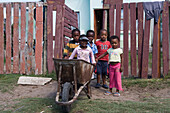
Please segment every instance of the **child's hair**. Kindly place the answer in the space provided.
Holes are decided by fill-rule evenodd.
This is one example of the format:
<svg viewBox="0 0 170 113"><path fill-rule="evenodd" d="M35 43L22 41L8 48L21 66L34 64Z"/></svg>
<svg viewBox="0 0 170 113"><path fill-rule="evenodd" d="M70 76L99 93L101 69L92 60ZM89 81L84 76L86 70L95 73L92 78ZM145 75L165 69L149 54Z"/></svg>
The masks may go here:
<svg viewBox="0 0 170 113"><path fill-rule="evenodd" d="M106 31L107 33L107 30L105 29L101 29L100 31L100 35L102 31Z"/></svg>
<svg viewBox="0 0 170 113"><path fill-rule="evenodd" d="M89 32L90 33L91 31L95 36L95 32L92 30L88 30L86 34L87 37Z"/></svg>
<svg viewBox="0 0 170 113"><path fill-rule="evenodd" d="M120 40L118 36L114 35L110 37L110 42L112 38L113 39L117 39L119 43L120 41Z"/></svg>
<svg viewBox="0 0 170 113"><path fill-rule="evenodd" d="M72 32L72 36L74 32L77 31L80 33L80 30L76 28L77 29L73 29Z"/></svg>

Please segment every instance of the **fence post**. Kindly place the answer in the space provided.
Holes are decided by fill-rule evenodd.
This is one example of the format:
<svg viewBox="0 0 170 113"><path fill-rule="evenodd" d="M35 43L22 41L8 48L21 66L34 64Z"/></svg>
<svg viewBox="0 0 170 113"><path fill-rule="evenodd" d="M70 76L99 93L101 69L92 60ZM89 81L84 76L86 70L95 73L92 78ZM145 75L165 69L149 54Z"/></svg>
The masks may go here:
<svg viewBox="0 0 170 113"><path fill-rule="evenodd" d="M14 3L14 16L13 31L13 73L14 73L18 74L19 72L19 26L18 28L19 24L19 4L18 3Z"/></svg>
<svg viewBox="0 0 170 113"><path fill-rule="evenodd" d="M11 72L11 5L12 4L8 3L6 5L6 17L9 17L7 18L6 19L6 74L10 74Z"/></svg>
<svg viewBox="0 0 170 113"><path fill-rule="evenodd" d="M26 32L25 34L26 30L26 3L21 3L21 18L22 16L21 21L21 40L20 55L20 74L25 74L25 36Z"/></svg>
<svg viewBox="0 0 170 113"><path fill-rule="evenodd" d="M0 74L4 74L4 22L3 9L3 4L0 4L0 63L1 61L0 66Z"/></svg>
<svg viewBox="0 0 170 113"><path fill-rule="evenodd" d="M163 36L162 41L163 56L163 74L164 76L168 74L169 68L169 5L168 7L169 3L168 1L166 2L164 2L164 7L162 17L162 38Z"/></svg>
<svg viewBox="0 0 170 113"><path fill-rule="evenodd" d="M42 54L43 46L42 48L43 34L43 6L41 2L37 3L36 4L36 15L37 13L36 18L36 42L35 57L35 65L36 63L35 68L35 74L42 74Z"/></svg>

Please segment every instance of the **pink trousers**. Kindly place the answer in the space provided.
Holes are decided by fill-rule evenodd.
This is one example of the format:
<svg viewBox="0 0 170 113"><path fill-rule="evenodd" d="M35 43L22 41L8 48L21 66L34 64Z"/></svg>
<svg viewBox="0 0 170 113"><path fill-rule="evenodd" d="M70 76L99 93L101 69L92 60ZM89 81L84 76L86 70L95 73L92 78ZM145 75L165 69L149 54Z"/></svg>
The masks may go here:
<svg viewBox="0 0 170 113"><path fill-rule="evenodd" d="M121 64L119 63L115 65L110 65L109 68L109 75L110 81L109 88L115 88L119 90L123 90L122 87L121 77L120 68Z"/></svg>

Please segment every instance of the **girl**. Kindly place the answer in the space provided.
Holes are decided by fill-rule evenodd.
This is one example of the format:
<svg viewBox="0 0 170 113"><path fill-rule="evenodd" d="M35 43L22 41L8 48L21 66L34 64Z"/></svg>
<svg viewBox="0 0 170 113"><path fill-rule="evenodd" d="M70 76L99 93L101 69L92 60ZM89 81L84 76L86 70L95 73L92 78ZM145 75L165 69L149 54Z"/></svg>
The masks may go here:
<svg viewBox="0 0 170 113"><path fill-rule="evenodd" d="M95 60L92 50L88 45L87 47L87 44L89 40L86 36L87 35L81 35L79 39L80 45L81 46L76 47L73 52L69 58L69 59L73 59L76 54L77 54L77 59L81 59L86 61L90 63L90 59L91 57L92 63L93 64L97 63L95 61ZM90 58L89 57L90 55Z"/></svg>
<svg viewBox="0 0 170 113"><path fill-rule="evenodd" d="M96 61L97 63L98 59L99 59L107 55L108 53L109 55L109 76L110 80L109 89L110 87L109 91L106 91L105 95L109 95L112 94L112 88L116 88L116 93L114 93L114 96L120 96L119 90L123 90L122 88L121 77L122 67L123 60L122 59L123 52L121 48L119 48L119 46L120 42L119 37L115 36L111 36L110 39L111 44L112 48L108 49L107 52L106 52L97 58Z"/></svg>

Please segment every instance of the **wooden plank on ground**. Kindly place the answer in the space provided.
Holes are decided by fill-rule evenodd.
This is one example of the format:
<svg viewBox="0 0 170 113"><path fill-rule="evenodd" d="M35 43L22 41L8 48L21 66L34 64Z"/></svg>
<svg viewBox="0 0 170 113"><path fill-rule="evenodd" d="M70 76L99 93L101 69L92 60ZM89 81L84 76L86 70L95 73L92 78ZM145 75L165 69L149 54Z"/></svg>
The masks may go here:
<svg viewBox="0 0 170 113"><path fill-rule="evenodd" d="M136 3L130 3L130 25L131 39L131 74L132 76L136 76L137 75L137 71L136 64L137 66L136 61Z"/></svg>
<svg viewBox="0 0 170 113"><path fill-rule="evenodd" d="M143 36L143 3L138 3L138 68L139 72L138 73L138 77L141 77L142 61L142 50Z"/></svg>
<svg viewBox="0 0 170 113"><path fill-rule="evenodd" d="M14 3L14 16L13 31L13 73L18 74L19 72L19 4L18 3Z"/></svg>
<svg viewBox="0 0 170 113"><path fill-rule="evenodd" d="M60 54L61 56L61 53L60 52L62 48L61 44L61 40L63 40L63 36L62 31L64 29L61 27L65 25L63 25L61 20L63 19L63 7L64 6L60 5L55 6L57 7L56 14L56 25L55 40L54 54L54 58L61 58Z"/></svg>
<svg viewBox="0 0 170 113"><path fill-rule="evenodd" d="M35 68L35 72L36 76L38 74L42 74L42 54L43 46L42 48L43 34L43 6L42 2L38 2L37 4L36 2L36 45L35 49L36 47L35 52L35 65L36 63Z"/></svg>
<svg viewBox="0 0 170 113"><path fill-rule="evenodd" d="M20 74L26 74L25 69L25 43L26 29L26 3L21 3L21 40L20 53L21 57L20 55Z"/></svg>
<svg viewBox="0 0 170 113"><path fill-rule="evenodd" d="M27 43L28 49L27 47L28 51L27 49L28 53L27 58L27 75L33 74L32 73L33 69L32 71L32 64L33 66L32 62L33 54L32 55L33 51L33 24L34 10L34 3L30 3L28 4L29 6L29 13L28 26L29 24L28 29L28 36Z"/></svg>
<svg viewBox="0 0 170 113"><path fill-rule="evenodd" d="M109 10L109 24L110 36L114 35L114 6L112 4Z"/></svg>
<svg viewBox="0 0 170 113"><path fill-rule="evenodd" d="M12 4L8 3L6 5L6 18L7 16L6 21L6 74L10 74L11 72L11 5Z"/></svg>
<svg viewBox="0 0 170 113"><path fill-rule="evenodd" d="M53 10L53 6L52 5L48 5L47 10L47 60L48 72L51 73L52 73L52 72L54 69L54 63L52 57L53 59L53 22L52 24L53 20L52 12Z"/></svg>
<svg viewBox="0 0 170 113"><path fill-rule="evenodd" d="M0 66L0 74L4 74L4 17L3 8L3 4L0 4L0 63L1 61Z"/></svg>
<svg viewBox="0 0 170 113"><path fill-rule="evenodd" d="M20 77L19 78L17 84L26 85L44 85L48 83L53 79L51 78L37 77L30 77L26 76L22 76Z"/></svg>
<svg viewBox="0 0 170 113"><path fill-rule="evenodd" d="M116 34L120 39L120 32L121 18L121 4L116 4Z"/></svg>
<svg viewBox="0 0 170 113"><path fill-rule="evenodd" d="M150 31L150 20L146 20L146 17L145 19L146 21L145 22L144 36L142 54L143 52L142 57L142 66L141 77L144 78L148 78L148 67L149 53L149 45Z"/></svg>
<svg viewBox="0 0 170 113"><path fill-rule="evenodd" d="M129 47L128 42L129 44L128 40L129 42L129 9L128 5L130 4L126 3L124 5L124 10L123 8L124 13L123 11L124 16L123 21L124 19L123 23L124 21L123 26L124 28L123 29L124 33L123 38L124 42L123 40L123 70L124 68L123 73L124 77L128 77L129 73L128 72L129 56Z"/></svg>
<svg viewBox="0 0 170 113"><path fill-rule="evenodd" d="M164 7L162 17L162 38L163 36L162 41L163 55L163 74L164 76L168 74L169 68L169 8L168 4L169 5L168 1L166 2L164 2Z"/></svg>
<svg viewBox="0 0 170 113"><path fill-rule="evenodd" d="M160 61L159 63L160 59L160 50L159 52L160 46L160 28L159 30L160 26L160 16L157 24L156 22L154 25L154 29L153 44L153 48L152 52L153 50L152 55L152 78L156 78L160 77Z"/></svg>

